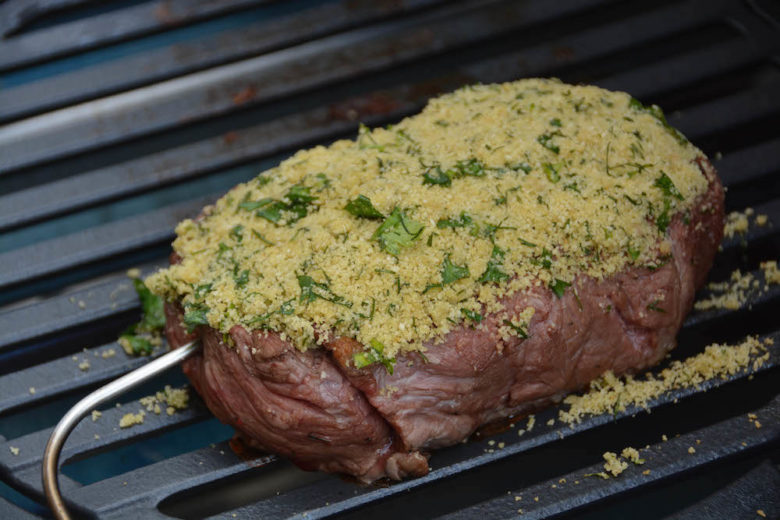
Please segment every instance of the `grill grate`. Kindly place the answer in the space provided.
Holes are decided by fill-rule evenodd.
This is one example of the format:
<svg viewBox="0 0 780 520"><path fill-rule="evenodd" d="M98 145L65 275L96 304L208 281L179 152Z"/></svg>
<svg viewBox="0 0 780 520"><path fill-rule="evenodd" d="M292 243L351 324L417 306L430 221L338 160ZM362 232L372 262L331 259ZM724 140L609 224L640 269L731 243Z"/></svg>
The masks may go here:
<svg viewBox="0 0 780 520"><path fill-rule="evenodd" d="M66 406L93 387L140 365L145 359L126 358L114 341L117 332L137 317L137 300L123 270L140 265L145 274L164 264L174 225L231 187L301 147L355 133L358 120L374 126L396 120L418 109L430 96L475 81L492 82L545 74L622 90L668 109L669 119L709 155L724 154L715 164L729 190L726 203L731 211L752 206L772 223L725 241L710 278L723 280L737 267L763 281L758 262L780 258L780 143L776 129L780 121L780 23L770 2L714 0L618 2L614 0L513 1L481 0L315 1L222 0L116 1L103 5L85 0L5 0L0 5L0 289L0 432L0 478L0 506L1 518L21 518L45 512L20 498L12 488L41 501L40 466L44 443ZM593 417L572 428L544 424L558 413L552 409L537 415L538 427L521 438L513 429L433 454L429 476L380 488L361 488L332 476L305 473L270 455L247 460L230 449L228 429L218 427L196 396L188 409L172 416L148 414L144 423L129 429L115 428L121 415L138 407L107 408L100 420L81 423L65 446L62 488L71 506L86 516L104 518L295 517L389 517L401 510L418 518L506 518L523 510L524 517L583 515L694 518L705 510L736 518L762 508L768 516L780 515L779 481L780 395L777 380L780 338L776 315L780 286L753 295L743 310L694 312L686 321L674 357L690 356L712 341L733 341L753 333L774 339L769 361L759 371L664 395L650 404L652 415L633 409L611 416ZM607 481L582 476L599 470L601 452L650 443L646 466ZM694 489L702 474L726 473L709 497ZM675 501L671 482L688 482L688 499ZM757 413L764 427L757 429L743 415ZM182 377L169 374L150 390ZM680 435L660 443L661 433Z"/></svg>

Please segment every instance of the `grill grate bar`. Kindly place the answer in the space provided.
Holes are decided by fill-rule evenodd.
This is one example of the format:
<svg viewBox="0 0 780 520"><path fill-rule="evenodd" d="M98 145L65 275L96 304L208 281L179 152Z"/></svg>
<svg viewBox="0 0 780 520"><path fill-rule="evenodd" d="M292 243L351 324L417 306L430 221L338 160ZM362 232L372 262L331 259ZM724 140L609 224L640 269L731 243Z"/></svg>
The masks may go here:
<svg viewBox="0 0 780 520"><path fill-rule="evenodd" d="M706 464L755 449L776 440L780 434L780 397L775 397L769 404L755 411L769 427L758 429L743 416L728 419L698 431L690 432L642 451L642 456L653 469L649 475L642 475L642 466L631 467L617 478L604 482L597 477L584 478L585 474L593 474L603 471L603 466L599 464L562 476L566 483L561 485L560 478L523 489L516 490L505 496L439 517L448 520L482 518L486 519L501 518L516 515L520 506L523 511L523 518L541 519L565 512L575 511L579 508L640 487L647 486ZM719 510L719 516L723 518L738 518L744 511L745 505L731 504L729 509L739 514L733 515ZM688 448L696 445L695 453L690 454ZM700 445L696 441L704 438L709 440ZM514 496L523 496L523 501L515 501ZM532 497L541 497L537 503ZM579 485L574 484L575 480L580 481Z"/></svg>
<svg viewBox="0 0 780 520"><path fill-rule="evenodd" d="M182 489L187 489L236 475L251 469L273 464L284 464L272 455L262 456L250 462L244 461L235 455L226 441L208 447L141 468L131 472L85 486L68 495L74 503L96 512L102 517L130 517L137 513L144 515L153 510L160 501L172 493Z"/></svg>
<svg viewBox="0 0 780 520"><path fill-rule="evenodd" d="M490 10L467 5L453 7L415 18L352 31L244 61L216 68L10 124L0 130L0 171L7 171L168 128L184 121L193 121L226 113L335 81L340 81L471 43L509 30L522 28L567 14L582 11L606 0L568 1L552 5L548 3L524 5L512 3L495 3Z"/></svg>
<svg viewBox="0 0 780 520"><path fill-rule="evenodd" d="M354 121L331 106L281 118L274 121L168 150L138 159L71 177L0 197L0 228L13 227L38 219L69 211L172 182L179 181L220 168L226 168L239 162L258 158L318 140L323 140L355 128ZM373 111L381 112L388 108L395 115L409 111L421 102L421 94L412 92L400 93L391 97L376 92L367 98L354 98L343 102L344 107L356 107L364 122L371 123Z"/></svg>
<svg viewBox="0 0 780 520"><path fill-rule="evenodd" d="M599 86L610 90L621 89L628 91L635 97L640 99L678 88L682 84L691 84L715 75L729 72L755 62L760 58L754 47L744 40L736 40L698 50L685 54L676 55L671 59L645 67L638 67L598 82Z"/></svg>
<svg viewBox="0 0 780 520"><path fill-rule="evenodd" d="M255 23L243 28L223 32L196 40L172 45L139 53L123 59L95 65L86 69L60 74L28 84L0 91L0 122L6 121L166 79L320 37L360 25L364 26L381 19L405 14L442 2L442 0L405 0L399 3L378 3L367 0L359 0L319 6L299 11L284 18L276 18L264 23Z"/></svg>
<svg viewBox="0 0 780 520"><path fill-rule="evenodd" d="M780 139L775 139L741 150L731 152L715 163L715 165L725 186L732 186L752 182L764 175L777 172L780 167Z"/></svg>
<svg viewBox="0 0 780 520"><path fill-rule="evenodd" d="M164 410L158 415L152 412L146 412L143 423L127 428L118 428L120 419L127 413L137 413L145 409L139 403L127 403L120 407L103 410L100 418L94 421L88 417L81 421L70 435L61 455L62 465L88 456L153 434L157 434L198 421L209 418L210 414L197 396L192 392L193 396L188 408L168 416ZM47 428L6 442L0 446L0 466L14 474L31 467L39 471L44 449L53 428ZM27 486L35 487L39 494L43 492L40 486L40 473L35 479L25 482ZM19 455L13 455L8 446L13 446L19 449Z"/></svg>
<svg viewBox="0 0 780 520"><path fill-rule="evenodd" d="M158 349L149 356L141 357L127 356L117 343L110 343L72 356L68 356L42 363L30 368L16 371L0 377L0 415L21 407L28 407L45 400L111 380L143 365L162 354L162 350ZM85 370L80 370L79 365L86 361L91 365Z"/></svg>
<svg viewBox="0 0 780 520"><path fill-rule="evenodd" d="M23 25L48 12L55 11L88 3L89 0L34 0L30 1L20 0L8 0L2 5L0 5L0 33L4 36L21 28Z"/></svg>
<svg viewBox="0 0 780 520"><path fill-rule="evenodd" d="M254 517L285 517L306 512L316 518L343 511L409 491L439 480L597 427L635 414L642 409L631 408L613 415L602 415L588 418L571 427L545 426L546 419L557 417L557 407L537 414L537 425L532 432L519 437L514 430L492 437L496 442L505 441L505 448L486 454L483 444L473 442L438 451L434 457L432 470L427 476L394 484L387 488L369 488L355 489L354 485L335 478L324 478L312 484L288 491L272 500L262 501L251 506ZM226 452L225 464L217 466L220 470L213 473L189 470L202 455L202 451L182 455L173 460L144 467L123 475L84 487L74 493L71 498L82 506L101 515L122 504L124 514L132 516L155 506L164 498L195 487L190 480L180 480L182 475L198 475L198 486L250 469L251 463L234 464L235 456ZM651 411L661 406L750 377L747 373L741 373L726 379L716 379L705 382L697 389L690 388L666 393L647 405ZM776 341L767 348L771 358L754 373L763 373L775 367L780 360L780 332L769 336ZM120 480L133 484L116 489L116 481ZM171 471L175 471L176 479L167 479ZM328 506L322 506L326 500L332 503Z"/></svg>
<svg viewBox="0 0 780 520"><path fill-rule="evenodd" d="M8 37L3 41L4 52L0 54L0 71L36 63L53 58L168 29L172 26L180 26L193 23L206 18L268 3L273 0L201 0L197 2L186 0L160 0L92 16L85 19L68 22L29 33ZM6 1L0 8L0 33L7 35L18 30L22 25L46 13L39 4L30 10L29 0ZM55 0L69 2L83 2L87 0ZM48 0L50 9L52 0Z"/></svg>
<svg viewBox="0 0 780 520"><path fill-rule="evenodd" d="M170 239L174 227L179 221L196 215L202 207L216 198L217 194L201 198L96 227L59 238L52 239L6 253L0 254L0 264L12 267L0 274L0 287L18 283L40 276L87 263Z"/></svg>

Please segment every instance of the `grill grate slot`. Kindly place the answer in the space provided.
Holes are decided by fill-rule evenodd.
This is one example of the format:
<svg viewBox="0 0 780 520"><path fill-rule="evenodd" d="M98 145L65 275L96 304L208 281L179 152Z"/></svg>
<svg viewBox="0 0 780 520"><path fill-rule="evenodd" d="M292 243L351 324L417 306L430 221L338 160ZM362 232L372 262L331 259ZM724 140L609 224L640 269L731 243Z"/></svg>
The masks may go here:
<svg viewBox="0 0 780 520"><path fill-rule="evenodd" d="M173 226L239 181L249 178L297 148L353 134L359 120L373 126L394 121L418 109L428 97L473 81L502 81L547 74L627 91L644 101L662 104L670 120L711 156L729 190L727 207L767 215L770 223L724 241L710 280L726 280L737 267L763 281L759 262L780 257L780 145L775 128L780 124L778 23L766 1L618 2L607 0L545 2L405 0L400 2L221 0L117 1L101 5L83 0L4 0L0 10L0 166L0 434L0 482L0 495L22 504L2 486L9 485L40 501L40 460L50 428L38 423L48 410L66 405L93 387L147 361L126 356L113 338L138 315L136 296L123 271L140 263L146 273L165 263ZM750 333L775 338L769 362L754 375L741 374L663 396L650 404L652 415L635 410L591 418L572 428L543 424L558 413L553 409L538 414L536 429L519 438L512 430L433 454L431 475L383 488L360 488L327 475L303 473L271 455L244 461L224 442L209 446L207 437L226 439L194 393L191 408L172 416L148 414L142 426L114 430L122 414L140 409L136 401L79 425L65 449L64 494L83 515L103 518L236 516L388 517L401 507L419 517L467 518L515 516L521 507L526 517L604 512L604 503L640 502L683 474L742 465L746 477L723 489L726 497L756 488L755 482L777 478L779 332L775 317L780 285L753 292L740 310L694 311L686 321L672 360L698 353L706 343L738 340ZM627 437L650 443L646 476L637 467L615 480L580 479L580 485L550 486L600 469L601 448L619 450ZM192 432L194 438L162 461L144 452L144 445ZM125 456L135 462L91 476L85 468ZM542 470L545 455L570 452L570 461ZM27 514L0 499L0 517L23 518ZM717 494L700 505L728 512L728 500ZM688 519L694 510L679 504L663 513ZM768 491L765 511L771 517L780 497ZM745 419L746 412L758 413L765 426L758 430ZM73 355L91 360L90 370L80 371ZM693 455L686 450L697 438L704 441ZM681 436L658 443L659 431ZM507 443L491 453L489 440ZM103 359L101 353L113 348L117 355Z"/></svg>

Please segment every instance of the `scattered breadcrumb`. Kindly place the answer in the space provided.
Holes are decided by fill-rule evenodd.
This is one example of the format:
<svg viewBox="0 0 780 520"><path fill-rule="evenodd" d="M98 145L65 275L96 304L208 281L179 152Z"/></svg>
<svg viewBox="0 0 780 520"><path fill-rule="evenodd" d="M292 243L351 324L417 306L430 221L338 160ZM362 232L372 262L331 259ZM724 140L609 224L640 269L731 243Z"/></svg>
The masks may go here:
<svg viewBox="0 0 780 520"><path fill-rule="evenodd" d="M555 420L553 419L551 419L546 422L547 427L548 426L553 426L555 422Z"/></svg>
<svg viewBox="0 0 780 520"><path fill-rule="evenodd" d="M87 371L90 369L91 365L89 361L90 360L85 359L79 363L78 368L82 371Z"/></svg>
<svg viewBox="0 0 780 520"><path fill-rule="evenodd" d="M146 412L152 412L157 415L161 414L164 405L168 405L165 408L167 415L173 415L176 410L187 408L189 401L189 392L187 387L177 388L173 388L167 384L164 389L153 395L145 396L139 400L140 404L145 407Z"/></svg>
<svg viewBox="0 0 780 520"><path fill-rule="evenodd" d="M104 359L113 358L116 354L116 353L115 349L111 348L109 348L101 353L101 357Z"/></svg>
<svg viewBox="0 0 780 520"><path fill-rule="evenodd" d="M95 440L99 440L100 439L100 435L98 434L94 434L94 438Z"/></svg>
<svg viewBox="0 0 780 520"><path fill-rule="evenodd" d="M755 419L754 424L757 430L758 429L762 427L762 425L757 419L756 421Z"/></svg>
<svg viewBox="0 0 780 520"><path fill-rule="evenodd" d="M101 412L97 410L93 410L91 413L92 421L95 422L102 416L102 412Z"/></svg>
<svg viewBox="0 0 780 520"><path fill-rule="evenodd" d="M668 440L668 438L666 434L663 434L662 436L662 440L663 442L667 442Z"/></svg>
<svg viewBox="0 0 780 520"><path fill-rule="evenodd" d="M18 456L20 452L20 450L18 447L10 446L9 445L9 449L11 453L15 456Z"/></svg>
<svg viewBox="0 0 780 520"><path fill-rule="evenodd" d="M778 264L776 260L763 262L759 265L763 271L766 283L769 284L780 284L780 271L778 268Z"/></svg>
<svg viewBox="0 0 780 520"><path fill-rule="evenodd" d="M756 279L751 273L743 273L738 269L731 273L730 279L724 282L710 283L706 286L712 293L709 297L695 302L694 307L698 310L707 310L715 308L721 309L736 310L742 307L745 302L747 302Z"/></svg>
<svg viewBox="0 0 780 520"><path fill-rule="evenodd" d="M625 447L621 453L621 457L635 464L640 465L644 464L645 460L640 457L639 451L632 447Z"/></svg>
<svg viewBox="0 0 780 520"><path fill-rule="evenodd" d="M522 500L522 496L515 496L514 498L516 502Z"/></svg>
<svg viewBox="0 0 780 520"><path fill-rule="evenodd" d="M776 260L761 262L760 267L763 272L764 282L763 288L758 278L751 273L743 273L738 269L732 272L728 281L707 284L707 288L710 292L707 298L695 302L694 307L698 310L707 310L715 308L719 309L736 310L744 306L753 296L769 290L769 285L780 283L780 273Z"/></svg>
<svg viewBox="0 0 780 520"><path fill-rule="evenodd" d="M687 451L688 451L689 454L695 454L696 451L694 447L690 446L692 447L689 447Z"/></svg>
<svg viewBox="0 0 780 520"><path fill-rule="evenodd" d="M764 226L768 223L768 216L764 214L760 214L756 216L755 223L759 226L763 227Z"/></svg>
<svg viewBox="0 0 780 520"><path fill-rule="evenodd" d="M79 300L77 305L80 309L84 309L86 308L86 304L83 300Z"/></svg>
<svg viewBox="0 0 780 520"><path fill-rule="evenodd" d="M138 268L131 268L126 271L126 275L128 278L135 279L140 278L142 273L140 269Z"/></svg>
<svg viewBox="0 0 780 520"><path fill-rule="evenodd" d="M757 515L763 518L766 518L766 513L761 509L757 509L756 511Z"/></svg>
<svg viewBox="0 0 780 520"><path fill-rule="evenodd" d="M144 422L145 412L141 410L135 414L131 413L127 413L120 419L119 424L120 428L128 428L133 426L142 424Z"/></svg>
<svg viewBox="0 0 780 520"><path fill-rule="evenodd" d="M539 497L537 496L535 496L534 499L535 502L539 502Z"/></svg>
<svg viewBox="0 0 780 520"><path fill-rule="evenodd" d="M754 212L753 208L748 207L743 212L735 211L728 214L724 228L724 236L731 239L736 234L745 234L749 228L749 222L748 217L752 216Z"/></svg>
<svg viewBox="0 0 780 520"><path fill-rule="evenodd" d="M528 420L526 427L526 431L531 432L534 427L535 423L535 416L533 415L529 415Z"/></svg>
<svg viewBox="0 0 780 520"><path fill-rule="evenodd" d="M33 395L37 392L36 391L35 387L30 387L29 389L29 393L32 395Z"/></svg>
<svg viewBox="0 0 780 520"><path fill-rule="evenodd" d="M731 346L723 344L708 345L703 352L682 361L675 361L658 375L647 374L642 381L629 375L619 378L610 372L605 373L602 377L591 383L591 389L584 394L568 396L564 401L570 409L559 411L559 420L570 425L581 422L584 416L623 412L630 404L646 408L649 401L671 390L689 387L697 387L706 381L717 378L724 379L746 369L758 370L768 359L769 355L765 347L771 340L760 341L756 336L749 336L739 344Z"/></svg>
<svg viewBox="0 0 780 520"><path fill-rule="evenodd" d="M651 470L649 469L647 469L642 472L643 475L649 475L651 472Z"/></svg>
<svg viewBox="0 0 780 520"><path fill-rule="evenodd" d="M619 458L615 453L611 452L605 452L603 455L604 460L606 461L604 465L604 469L613 476L616 477L628 468L628 464L624 461Z"/></svg>

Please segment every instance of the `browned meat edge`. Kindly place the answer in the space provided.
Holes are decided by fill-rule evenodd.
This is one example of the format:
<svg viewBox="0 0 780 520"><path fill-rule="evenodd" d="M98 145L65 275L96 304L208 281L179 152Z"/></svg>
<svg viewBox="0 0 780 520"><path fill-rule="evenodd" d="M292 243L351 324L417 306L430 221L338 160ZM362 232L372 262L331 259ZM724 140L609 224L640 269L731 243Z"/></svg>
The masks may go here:
<svg viewBox="0 0 780 520"><path fill-rule="evenodd" d="M583 275L558 299L547 287L536 287L504 298L504 311L486 316L483 329L462 326L449 333L439 345L428 345L425 362L417 353L399 357L393 376L378 365L359 370L349 365L352 354L363 347L351 338L335 337L322 349L300 352L274 332L248 331L237 325L229 333L236 347L225 346L220 333L204 325L189 335L181 324L182 312L178 304L166 304L166 334L173 349L199 336L203 341L203 353L185 363L184 370L215 416L236 429L250 445L288 457L304 468L350 474L367 483L386 476L394 479L427 474L427 451L460 442L485 423L538 408L583 387L609 369L617 374L633 373L658 363L675 345L675 336L693 302L695 290L703 284L723 234L724 191L712 165L704 158L697 160L710 185L686 220L678 213L666 232L671 245L671 260L656 269L633 267L599 282ZM530 338L502 340L497 331L503 320L517 316L529 305L536 310L528 330Z"/></svg>

